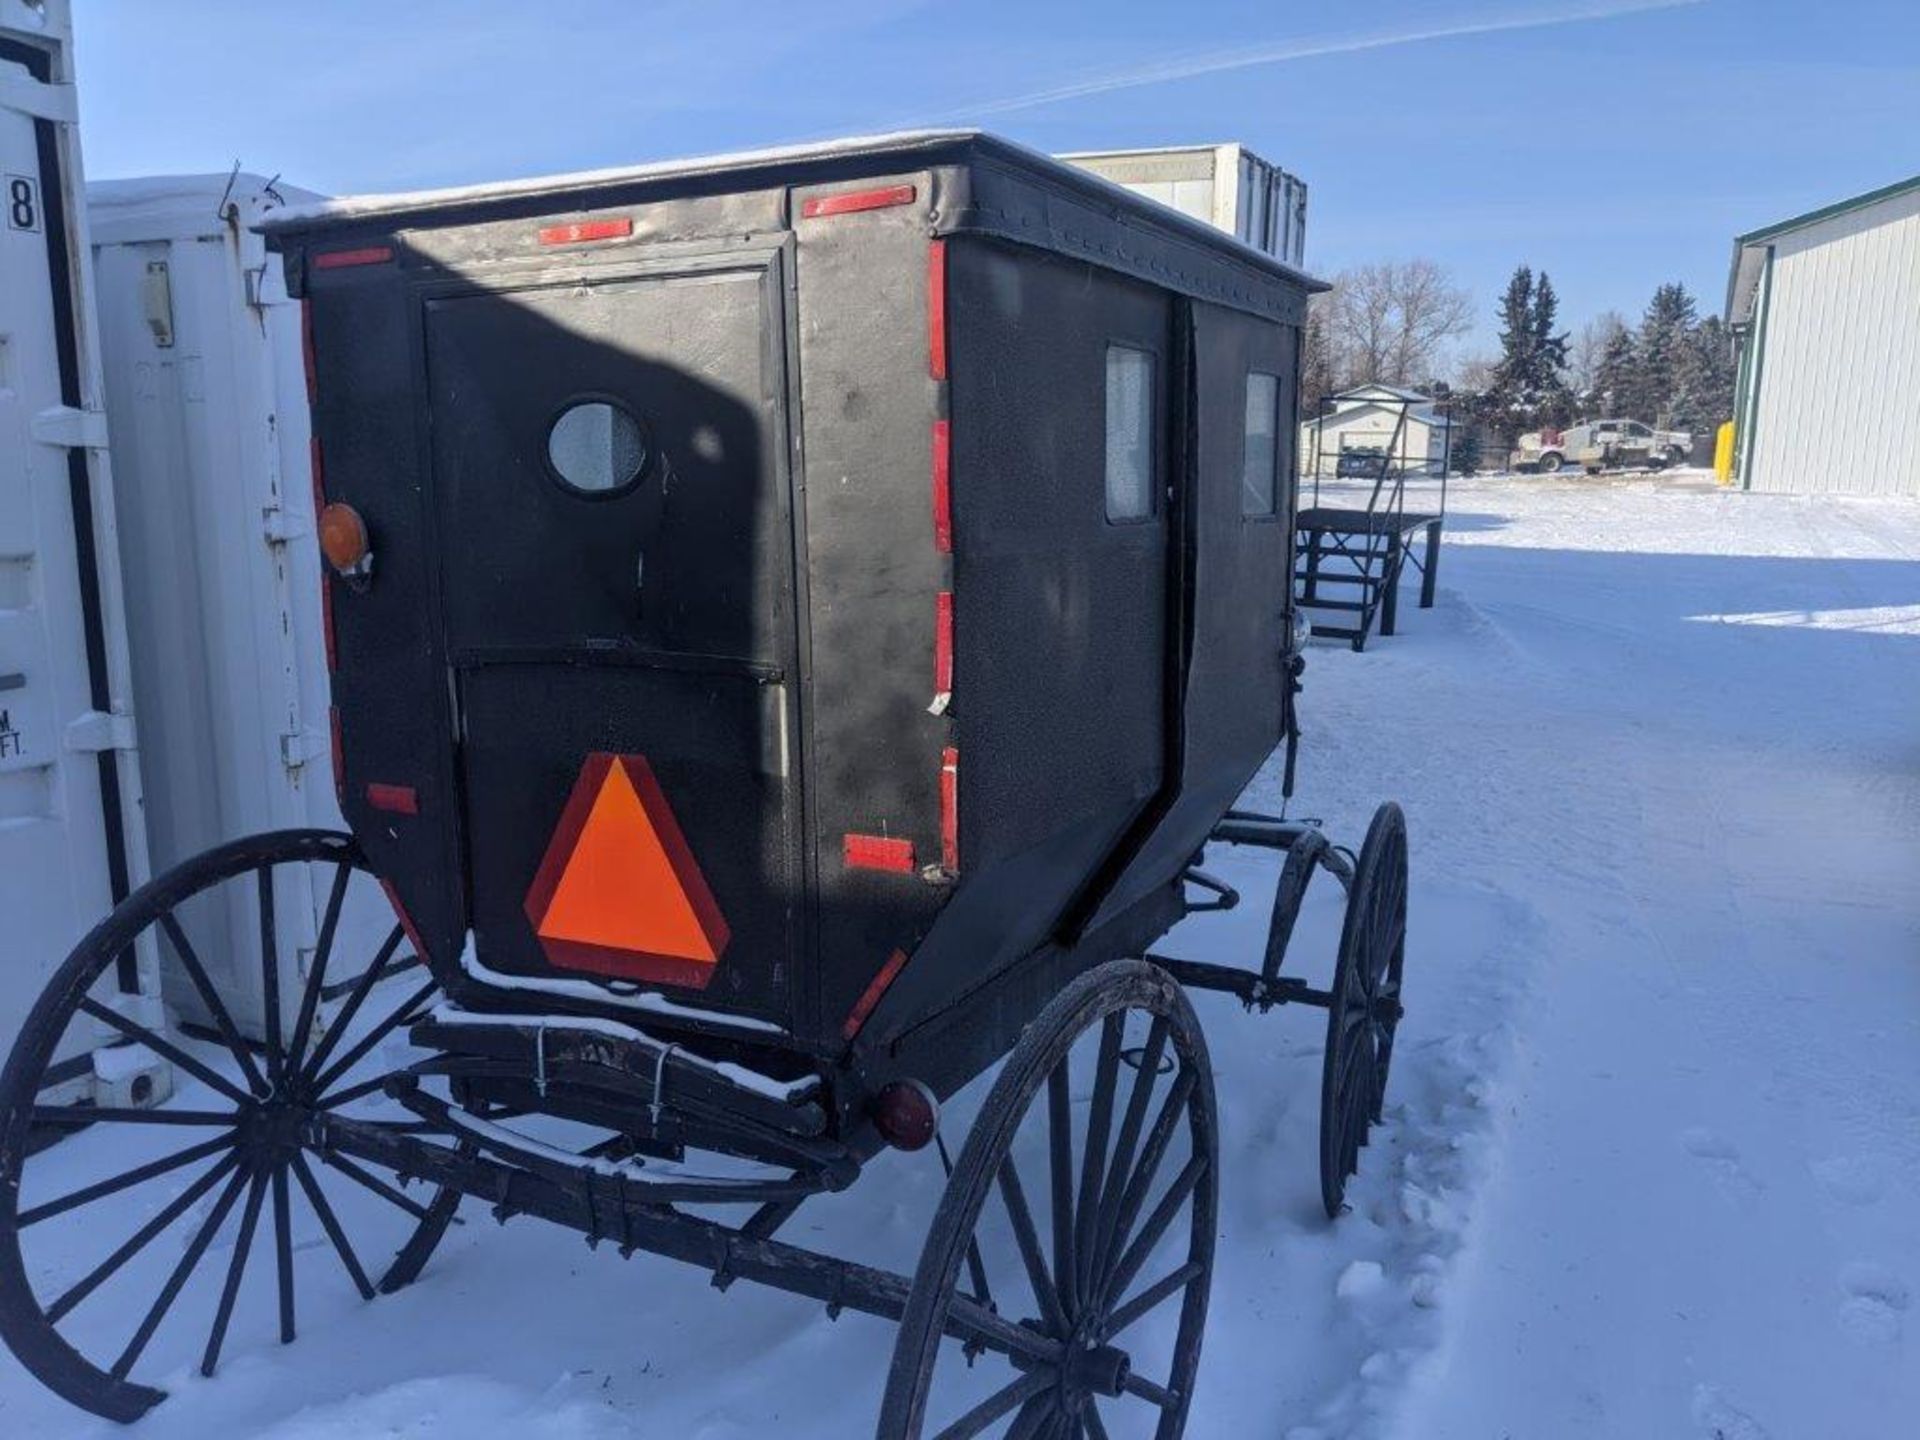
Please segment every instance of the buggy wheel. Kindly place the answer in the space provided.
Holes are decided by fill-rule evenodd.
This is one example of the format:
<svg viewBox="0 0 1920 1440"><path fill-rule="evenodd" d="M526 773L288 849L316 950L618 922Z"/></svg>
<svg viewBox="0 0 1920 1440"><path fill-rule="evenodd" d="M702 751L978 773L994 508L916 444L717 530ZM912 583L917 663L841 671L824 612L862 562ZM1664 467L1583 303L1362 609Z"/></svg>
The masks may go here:
<svg viewBox="0 0 1920 1440"><path fill-rule="evenodd" d="M73 1404L116 1421L134 1421L166 1393L134 1377L137 1368L161 1375L190 1362L212 1375L236 1314L294 1339L296 1217L307 1223L299 1248L325 1245L363 1299L410 1282L444 1233L460 1197L444 1189L422 1203L353 1161L315 1148L313 1118L322 1111L384 1105L382 1045L436 990L417 973L388 989L375 987L415 965L351 836L319 831L283 831L242 839L207 852L142 886L78 944L26 1018L0 1079L0 1335L27 1370ZM158 946L210 1016L209 1041L194 1040L167 1025L156 1000L120 993L121 959ZM326 897L297 1009L281 994L274 898L287 903L313 866L311 898ZM259 972L264 1039L243 1038L213 976ZM396 1256L376 1283L358 1257L388 1241ZM233 1215L238 1227L215 1263L202 1267ZM271 1253L243 1285L255 1243ZM355 881L371 903L346 905Z"/></svg>
<svg viewBox="0 0 1920 1440"><path fill-rule="evenodd" d="M1043 1437L1148 1435L1173 1440L1184 1431L1200 1352L1213 1266L1217 1205L1218 1144L1212 1072L1198 1021L1181 987L1159 968L1141 961L1116 961L1086 972L1058 994L1022 1035L981 1108L936 1214L901 1321L878 1430L881 1440L962 1440L972 1436ZM1034 1336L1033 1350L1010 1356L1011 1369L948 1335L956 1305L987 1304Z"/></svg>
<svg viewBox="0 0 1920 1440"><path fill-rule="evenodd" d="M1357 1169L1360 1149L1367 1143L1370 1127L1381 1120L1395 1033L1401 1014L1408 881L1406 824L1400 808L1389 801L1377 809L1362 848L1351 887L1331 993L1321 1095L1320 1175L1323 1203L1330 1219L1343 1209L1345 1184Z"/></svg>

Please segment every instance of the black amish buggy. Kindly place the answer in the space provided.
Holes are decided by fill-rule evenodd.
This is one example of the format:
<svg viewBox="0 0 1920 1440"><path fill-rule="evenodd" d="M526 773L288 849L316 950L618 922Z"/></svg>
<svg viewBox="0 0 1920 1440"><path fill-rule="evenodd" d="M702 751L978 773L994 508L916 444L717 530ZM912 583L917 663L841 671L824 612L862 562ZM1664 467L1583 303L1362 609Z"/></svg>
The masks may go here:
<svg viewBox="0 0 1920 1440"><path fill-rule="evenodd" d="M279 832L228 843L137 890L77 948L28 1019L0 1083L0 1330L25 1367L80 1407L130 1421L163 1397L148 1377L193 1361L212 1374L237 1313L295 1336L294 1188L363 1296L411 1282L468 1197L605 1241L899 1322L877 1431L881 1437L1180 1435L1191 1403L1213 1264L1219 1179L1215 1085L1187 988L1327 1009L1319 1177L1330 1217L1380 1110L1400 1002L1407 882L1404 822L1384 804L1356 857L1310 826L1232 808L1279 743L1291 744L1300 650L1290 591L1300 330L1313 281L1222 234L1041 155L976 132L937 132L410 197L338 202L274 220L269 236L306 311L340 798L353 833ZM904 1274L780 1238L803 1203L853 1184L882 1151L933 1144L951 1171L916 1269ZM1208 844L1266 847L1281 856L1266 950L1226 964L1149 953L1175 921L1239 898L1199 867ZM69 1027L103 1026L176 1068L180 1098L157 1108L49 1104ZM178 917L217 898L254 918L268 1004L256 1035L224 1009ZM156 944L212 1016L198 1040L115 1001L116 956ZM1304 890L1317 869L1345 887L1346 919L1328 989L1279 972ZM304 866L327 898L317 945L289 984L273 946L276 875ZM55 1135L81 1127L127 1139L102 1180L60 1194L35 1177ZM369 954L337 942L349 890L378 882L398 923ZM941 1103L1003 1060L955 1159L938 1132ZM35 1247L68 1222L95 1239L90 1271ZM82 1306L131 1275L147 1288L103 1320ZM195 1178L157 1210L129 1198L161 1175ZM256 1237L273 1254L272 1286L242 1284ZM238 1238L197 1274L231 1214ZM183 1215L187 1241L150 1248Z"/></svg>

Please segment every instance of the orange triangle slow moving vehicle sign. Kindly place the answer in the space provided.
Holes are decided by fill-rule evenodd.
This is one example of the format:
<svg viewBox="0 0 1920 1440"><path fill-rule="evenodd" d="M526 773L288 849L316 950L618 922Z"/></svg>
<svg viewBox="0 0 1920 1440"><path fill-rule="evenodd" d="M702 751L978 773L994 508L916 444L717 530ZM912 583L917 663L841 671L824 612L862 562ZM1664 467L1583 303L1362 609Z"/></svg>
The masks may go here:
<svg viewBox="0 0 1920 1440"><path fill-rule="evenodd" d="M646 758L594 752L582 767L525 901L526 913L548 958L555 967L697 989L707 986L731 934Z"/></svg>

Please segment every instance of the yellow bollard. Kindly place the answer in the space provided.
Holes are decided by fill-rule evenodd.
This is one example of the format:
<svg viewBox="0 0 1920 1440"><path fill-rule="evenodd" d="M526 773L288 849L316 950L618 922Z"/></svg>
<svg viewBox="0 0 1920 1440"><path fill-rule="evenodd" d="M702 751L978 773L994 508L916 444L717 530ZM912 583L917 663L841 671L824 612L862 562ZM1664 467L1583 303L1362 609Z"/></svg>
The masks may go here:
<svg viewBox="0 0 1920 1440"><path fill-rule="evenodd" d="M1730 484L1732 479L1735 433L1734 421L1727 421L1717 429L1713 466L1715 477L1720 484Z"/></svg>

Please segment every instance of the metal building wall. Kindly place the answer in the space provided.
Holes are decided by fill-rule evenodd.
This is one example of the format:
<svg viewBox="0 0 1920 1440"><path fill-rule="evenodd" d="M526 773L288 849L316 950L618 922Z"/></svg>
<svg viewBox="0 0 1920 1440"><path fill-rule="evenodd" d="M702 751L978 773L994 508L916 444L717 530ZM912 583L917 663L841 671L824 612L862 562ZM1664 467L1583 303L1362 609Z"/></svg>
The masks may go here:
<svg viewBox="0 0 1920 1440"><path fill-rule="evenodd" d="M1753 491L1920 495L1920 284L1920 191L1909 192L1808 226L1774 241L1758 344L1757 404L1752 411L1746 483Z"/></svg>

